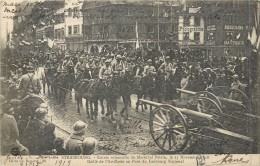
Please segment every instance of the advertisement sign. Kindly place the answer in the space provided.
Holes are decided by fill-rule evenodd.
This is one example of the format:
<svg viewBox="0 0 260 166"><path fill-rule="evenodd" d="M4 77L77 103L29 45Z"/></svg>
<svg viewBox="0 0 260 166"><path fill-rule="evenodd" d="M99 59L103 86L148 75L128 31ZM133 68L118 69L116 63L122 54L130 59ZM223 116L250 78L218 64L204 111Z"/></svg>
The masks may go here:
<svg viewBox="0 0 260 166"><path fill-rule="evenodd" d="M244 45L244 41L224 41L224 45L238 46Z"/></svg>
<svg viewBox="0 0 260 166"><path fill-rule="evenodd" d="M245 27L242 25L225 25L224 28L226 30L243 30L248 28L246 27Z"/></svg>
<svg viewBox="0 0 260 166"><path fill-rule="evenodd" d="M216 30L216 25L211 25L207 26L207 31L212 31Z"/></svg>
<svg viewBox="0 0 260 166"><path fill-rule="evenodd" d="M204 28L202 27L192 27L188 26L190 27L184 27L184 32L203 32L204 30Z"/></svg>

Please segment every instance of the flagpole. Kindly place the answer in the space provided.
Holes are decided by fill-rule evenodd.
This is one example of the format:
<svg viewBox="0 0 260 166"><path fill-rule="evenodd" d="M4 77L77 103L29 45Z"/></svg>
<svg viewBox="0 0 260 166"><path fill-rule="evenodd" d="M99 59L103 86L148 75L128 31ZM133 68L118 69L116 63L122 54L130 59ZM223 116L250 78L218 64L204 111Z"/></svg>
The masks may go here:
<svg viewBox="0 0 260 166"><path fill-rule="evenodd" d="M158 40L157 38L158 42L157 40L158 48L159 52L160 51L160 47L159 40L160 39L159 34L160 30L159 23L160 12L159 11L159 0L158 1L158 36L157 34Z"/></svg>

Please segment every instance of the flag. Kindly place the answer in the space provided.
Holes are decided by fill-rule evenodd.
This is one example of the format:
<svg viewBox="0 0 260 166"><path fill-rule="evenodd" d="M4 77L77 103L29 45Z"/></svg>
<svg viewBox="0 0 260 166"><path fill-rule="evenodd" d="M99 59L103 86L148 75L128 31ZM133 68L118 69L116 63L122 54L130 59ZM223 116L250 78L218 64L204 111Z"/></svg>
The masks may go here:
<svg viewBox="0 0 260 166"><path fill-rule="evenodd" d="M255 45L257 40L257 38L256 29L254 25L253 28L250 40L252 45Z"/></svg>
<svg viewBox="0 0 260 166"><path fill-rule="evenodd" d="M54 43L54 41L48 38L47 39L48 45L51 49L53 47Z"/></svg>
<svg viewBox="0 0 260 166"><path fill-rule="evenodd" d="M135 27L136 33L136 49L140 48L139 40L138 31L138 26L136 21L136 29Z"/></svg>
<svg viewBox="0 0 260 166"><path fill-rule="evenodd" d="M259 34L258 39L256 45L256 49L258 50L260 46L260 36Z"/></svg>
<svg viewBox="0 0 260 166"><path fill-rule="evenodd" d="M239 33L236 37L236 39L239 39L241 35L241 33Z"/></svg>

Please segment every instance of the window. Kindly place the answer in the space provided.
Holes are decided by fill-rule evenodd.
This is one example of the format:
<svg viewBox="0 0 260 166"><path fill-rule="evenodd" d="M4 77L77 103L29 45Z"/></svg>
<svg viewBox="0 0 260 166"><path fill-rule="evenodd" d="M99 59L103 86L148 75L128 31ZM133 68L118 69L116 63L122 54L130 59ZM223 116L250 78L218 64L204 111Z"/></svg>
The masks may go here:
<svg viewBox="0 0 260 166"><path fill-rule="evenodd" d="M226 39L224 40L230 41L228 40L232 40L236 37L234 37L234 32L230 31L229 31L227 32L226 33Z"/></svg>
<svg viewBox="0 0 260 166"><path fill-rule="evenodd" d="M208 33L207 34L207 41L214 41L215 40L215 36L214 32L210 32Z"/></svg>
<svg viewBox="0 0 260 166"><path fill-rule="evenodd" d="M131 9L129 8L128 7L126 16L131 16Z"/></svg>
<svg viewBox="0 0 260 166"><path fill-rule="evenodd" d="M57 39L57 35L58 31L59 30L55 29L54 38Z"/></svg>
<svg viewBox="0 0 260 166"><path fill-rule="evenodd" d="M79 7L74 7L73 10L73 17L79 17Z"/></svg>
<svg viewBox="0 0 260 166"><path fill-rule="evenodd" d="M194 32L194 40L197 42L201 41L200 40L200 33L198 32Z"/></svg>
<svg viewBox="0 0 260 166"><path fill-rule="evenodd" d="M79 34L79 25L74 25L73 30L73 34Z"/></svg>
<svg viewBox="0 0 260 166"><path fill-rule="evenodd" d="M165 9L163 11L163 17L169 17L169 11Z"/></svg>
<svg viewBox="0 0 260 166"><path fill-rule="evenodd" d="M61 39L64 39L64 28L62 28L61 33Z"/></svg>
<svg viewBox="0 0 260 166"><path fill-rule="evenodd" d="M127 32L131 32L129 33L134 32L134 27L135 26L131 25L127 27Z"/></svg>
<svg viewBox="0 0 260 166"><path fill-rule="evenodd" d="M189 33L188 32L184 32L183 35L184 35L184 39L185 41L189 40Z"/></svg>
<svg viewBox="0 0 260 166"><path fill-rule="evenodd" d="M190 17L188 16L184 16L184 26L189 26L190 24Z"/></svg>
<svg viewBox="0 0 260 166"><path fill-rule="evenodd" d="M173 24L172 27L172 32L178 32L178 24Z"/></svg>
<svg viewBox="0 0 260 166"><path fill-rule="evenodd" d="M152 25L148 25L147 28L147 33L154 33L154 26Z"/></svg>
<svg viewBox="0 0 260 166"><path fill-rule="evenodd" d="M127 29L126 31L126 26L121 26L120 31L122 33L126 33Z"/></svg>
<svg viewBox="0 0 260 166"><path fill-rule="evenodd" d="M68 10L68 17L72 17L72 9L70 7Z"/></svg>
<svg viewBox="0 0 260 166"><path fill-rule="evenodd" d="M232 14L227 14L225 17L226 24L227 23L234 23L234 15Z"/></svg>
<svg viewBox="0 0 260 166"><path fill-rule="evenodd" d="M72 26L68 26L68 35L72 35Z"/></svg>
<svg viewBox="0 0 260 166"><path fill-rule="evenodd" d="M60 32L60 29L58 29L58 31L57 38L60 39L60 34L61 36Z"/></svg>
<svg viewBox="0 0 260 166"><path fill-rule="evenodd" d="M194 20L195 27L196 26L200 26L200 18L199 17L195 17Z"/></svg>

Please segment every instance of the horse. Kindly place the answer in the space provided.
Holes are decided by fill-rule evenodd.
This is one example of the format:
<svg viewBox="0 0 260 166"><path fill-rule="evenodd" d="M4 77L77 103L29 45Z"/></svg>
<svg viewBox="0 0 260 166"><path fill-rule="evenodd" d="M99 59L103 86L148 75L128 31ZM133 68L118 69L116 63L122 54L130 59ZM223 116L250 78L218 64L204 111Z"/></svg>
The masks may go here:
<svg viewBox="0 0 260 166"><path fill-rule="evenodd" d="M95 121L97 117L98 111L98 100L100 100L102 111L101 113L103 114L105 113L104 109L104 105L103 103L105 96L104 97L105 88L104 84L99 81L95 80L96 79L91 79L89 73L87 69L86 71L81 73L76 77L75 82L76 82L74 86L75 92L75 99L77 103L77 111L80 115L80 107L82 100L82 98L86 99L86 111L87 117L90 117L92 121ZM89 105L90 107L90 112L89 109Z"/></svg>

